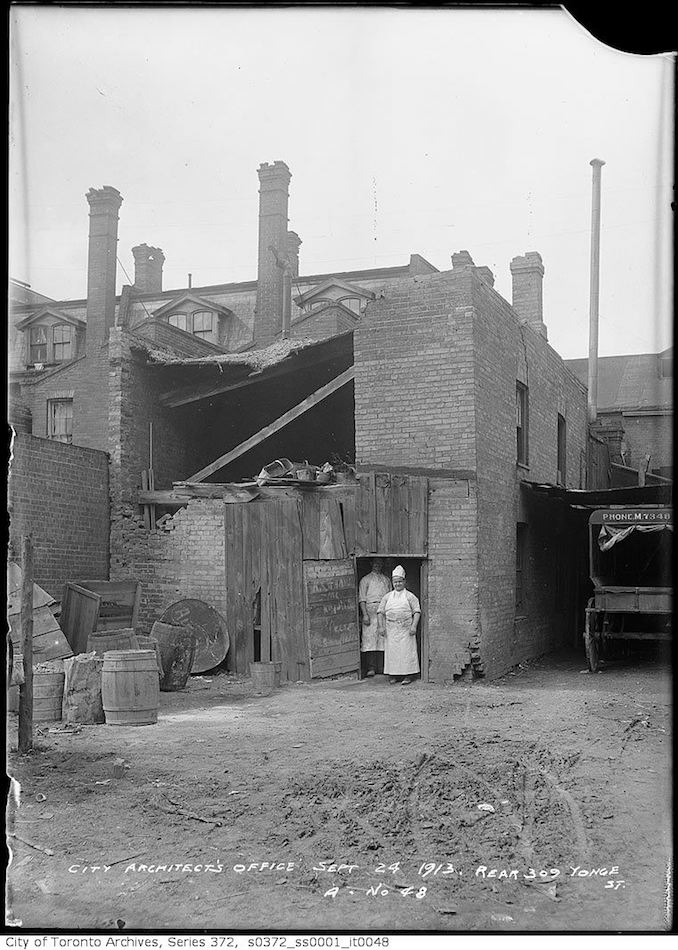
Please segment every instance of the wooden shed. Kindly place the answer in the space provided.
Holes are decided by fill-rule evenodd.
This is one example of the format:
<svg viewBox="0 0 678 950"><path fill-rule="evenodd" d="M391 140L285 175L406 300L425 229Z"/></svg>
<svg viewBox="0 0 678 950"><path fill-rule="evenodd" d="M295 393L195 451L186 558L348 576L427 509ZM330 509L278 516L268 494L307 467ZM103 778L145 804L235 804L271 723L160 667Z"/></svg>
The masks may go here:
<svg viewBox="0 0 678 950"><path fill-rule="evenodd" d="M307 680L360 669L360 633L357 594L360 559L378 555L388 558L415 559L420 568L415 583L422 602L421 649L422 671L426 670L426 583L428 478L386 473L368 473L352 484L321 487L280 488L250 502L225 504L227 619L232 645L232 664L237 672L248 672L250 662L269 659L281 664L281 680Z"/></svg>

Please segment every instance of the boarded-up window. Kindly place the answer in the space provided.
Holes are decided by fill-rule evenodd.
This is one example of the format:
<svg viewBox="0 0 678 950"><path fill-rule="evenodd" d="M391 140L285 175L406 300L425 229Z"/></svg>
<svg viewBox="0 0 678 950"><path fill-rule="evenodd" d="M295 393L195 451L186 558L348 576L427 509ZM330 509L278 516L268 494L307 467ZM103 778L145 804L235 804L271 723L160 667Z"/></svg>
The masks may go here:
<svg viewBox="0 0 678 950"><path fill-rule="evenodd" d="M48 401L48 438L56 441L60 441L68 444L72 443L73 421L73 399L55 399Z"/></svg>

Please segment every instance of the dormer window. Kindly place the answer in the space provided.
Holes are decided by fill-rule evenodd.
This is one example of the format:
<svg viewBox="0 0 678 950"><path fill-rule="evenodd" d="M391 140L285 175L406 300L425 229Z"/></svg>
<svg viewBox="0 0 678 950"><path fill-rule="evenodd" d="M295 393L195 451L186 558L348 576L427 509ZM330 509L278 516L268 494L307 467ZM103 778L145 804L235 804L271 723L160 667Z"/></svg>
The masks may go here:
<svg viewBox="0 0 678 950"><path fill-rule="evenodd" d="M48 362L48 340L47 327L39 325L30 328L30 337L29 360L30 364L44 364Z"/></svg>
<svg viewBox="0 0 678 950"><path fill-rule="evenodd" d="M215 329L214 312L206 310L199 310L192 313L172 313L167 318L167 322L171 325L195 336L213 343L216 336L214 332Z"/></svg>
<svg viewBox="0 0 678 950"><path fill-rule="evenodd" d="M65 324L57 324L50 327L42 325L37 325L30 327L29 364L34 365L38 364L48 365L64 362L72 358L73 342L73 328Z"/></svg>
<svg viewBox="0 0 678 950"><path fill-rule="evenodd" d="M23 332L27 368L37 368L59 366L77 358L81 350L86 324L84 320L78 316L49 307L45 307L16 324L16 328Z"/></svg>
<svg viewBox="0 0 678 950"><path fill-rule="evenodd" d="M197 311L193 313L193 335L210 341L213 337L213 313L209 311Z"/></svg>
<svg viewBox="0 0 678 950"><path fill-rule="evenodd" d="M59 363L71 359L72 354L73 332L73 327L64 324L56 325L52 328L53 344L53 351L52 362Z"/></svg>
<svg viewBox="0 0 678 950"><path fill-rule="evenodd" d="M168 317L168 322L170 325L182 330L188 332L188 319L186 313L176 313L178 314L173 314Z"/></svg>
<svg viewBox="0 0 678 950"><path fill-rule="evenodd" d="M361 299L356 296L351 296L349 297L340 298L339 302L350 310L354 313L359 315L361 311Z"/></svg>

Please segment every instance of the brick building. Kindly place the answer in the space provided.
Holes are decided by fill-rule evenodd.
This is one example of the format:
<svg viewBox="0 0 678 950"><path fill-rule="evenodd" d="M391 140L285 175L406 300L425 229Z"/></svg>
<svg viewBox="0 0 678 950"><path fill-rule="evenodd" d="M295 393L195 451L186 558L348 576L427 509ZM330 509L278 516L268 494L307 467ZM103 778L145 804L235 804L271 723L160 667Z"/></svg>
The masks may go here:
<svg viewBox="0 0 678 950"><path fill-rule="evenodd" d="M673 478L673 347L662 352L604 357L598 359L598 405L596 431L610 445L610 458L618 478L636 475L644 469L657 476ZM588 362L585 358L565 361L582 382L587 382Z"/></svg>
<svg viewBox="0 0 678 950"><path fill-rule="evenodd" d="M409 584L422 599L422 676L435 682L449 681L467 669L496 676L515 663L569 642L578 623L575 567L563 559L568 529L560 510L529 488L535 482L582 490L587 483L586 389L548 343L542 308L543 263L535 251L512 259L513 303L496 293L490 268L475 265L467 250L452 255L452 268L441 273L417 254L403 267L303 276L299 275L300 238L288 228L289 171L283 162L261 166L257 281L162 290L163 250L143 243L134 248L135 283L114 293L120 193L109 186L88 191L90 221L87 296L82 300L15 303L11 319L24 340L13 351L12 396L32 413L32 436L109 453L110 579L136 578L143 583L141 622L147 628L172 601L190 596L205 600L228 617L232 640L230 665L243 670L252 658L252 611L255 598L266 599L272 653L295 655L285 667L286 679L336 672L329 657L341 653L345 669L357 668L357 606L342 587L345 611L355 619L336 625L338 649L332 648L332 620L325 625L323 662L314 653L309 594L318 578L361 576L372 553L406 564ZM281 490L252 485L263 464L280 457L321 462L334 457L354 461L358 477L353 485ZM256 530L262 554L253 569L242 532ZM149 528L143 504L154 503L156 525ZM305 633L297 644L286 638L296 623ZM152 469L153 491L143 482Z"/></svg>

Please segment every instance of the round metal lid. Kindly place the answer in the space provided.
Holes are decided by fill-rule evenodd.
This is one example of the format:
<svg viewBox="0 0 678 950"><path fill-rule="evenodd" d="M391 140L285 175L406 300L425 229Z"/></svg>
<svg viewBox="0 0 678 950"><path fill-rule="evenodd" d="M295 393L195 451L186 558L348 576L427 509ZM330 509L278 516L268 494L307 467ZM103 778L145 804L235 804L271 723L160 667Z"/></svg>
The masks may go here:
<svg viewBox="0 0 678 950"><path fill-rule="evenodd" d="M196 648L191 673L200 673L213 668L223 661L228 651L230 643L225 620L218 611L203 601L195 599L185 599L168 606L161 618L161 622L186 627L192 631L196 639Z"/></svg>

